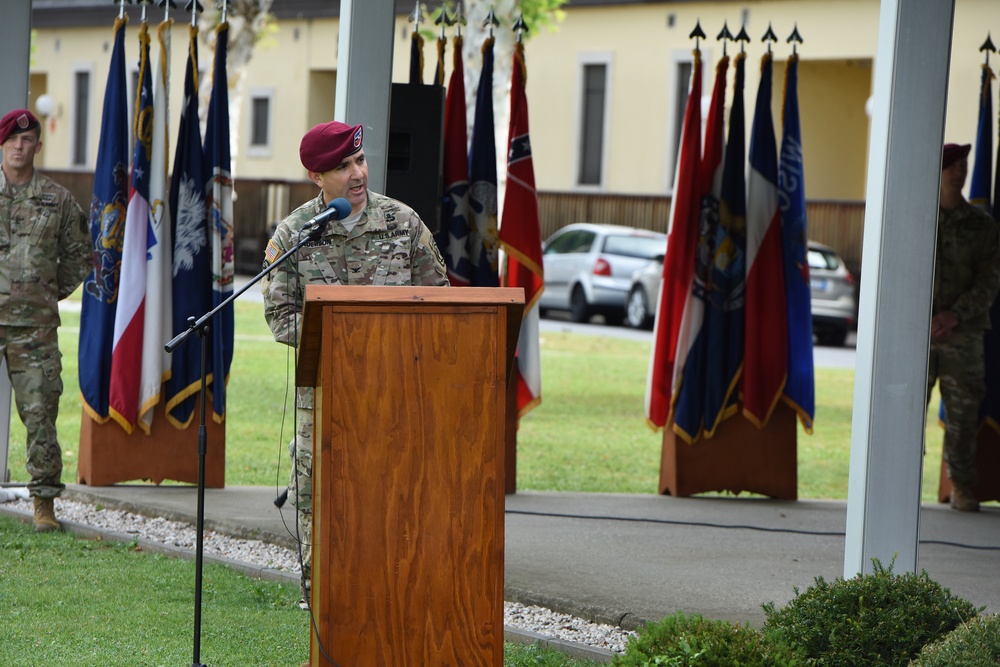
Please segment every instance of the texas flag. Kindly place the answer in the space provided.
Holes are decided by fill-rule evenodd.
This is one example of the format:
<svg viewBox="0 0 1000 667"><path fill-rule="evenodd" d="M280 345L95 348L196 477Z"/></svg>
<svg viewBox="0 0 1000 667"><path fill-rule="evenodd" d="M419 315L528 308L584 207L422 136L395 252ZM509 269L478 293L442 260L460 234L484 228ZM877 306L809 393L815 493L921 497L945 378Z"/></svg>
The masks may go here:
<svg viewBox="0 0 1000 667"><path fill-rule="evenodd" d="M778 161L771 109L772 79L772 56L769 52L762 57L761 76L751 134L749 157L750 170L748 179L746 259L747 271L743 387L744 416L760 429L766 425L781 396L785 384L788 353L788 338L781 227L778 193Z"/></svg>

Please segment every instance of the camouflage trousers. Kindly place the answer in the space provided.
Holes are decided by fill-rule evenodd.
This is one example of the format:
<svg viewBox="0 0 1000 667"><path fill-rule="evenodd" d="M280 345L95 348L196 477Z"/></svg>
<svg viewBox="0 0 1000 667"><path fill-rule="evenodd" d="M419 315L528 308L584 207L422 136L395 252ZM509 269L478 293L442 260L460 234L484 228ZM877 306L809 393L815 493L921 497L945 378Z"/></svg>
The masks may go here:
<svg viewBox="0 0 1000 667"><path fill-rule="evenodd" d="M52 498L59 496L65 486L61 482L62 462L61 451L57 438L56 424L63 385L61 377L61 358L56 327L41 329L29 327L14 327L0 326L0 353L6 360L17 412L26 429L26 469L31 478L27 486L30 494L35 497Z"/></svg>
<svg viewBox="0 0 1000 667"><path fill-rule="evenodd" d="M288 489L288 498L296 508L298 537L302 564L302 573L301 586L303 597L308 601L311 583L312 527L313 411L312 407L313 389L300 387L297 391L297 402L296 413L297 423L296 434L288 446L292 465Z"/></svg>
<svg viewBox="0 0 1000 667"><path fill-rule="evenodd" d="M976 436L979 425L979 409L985 393L983 339L981 333L970 334L959 333L944 341L931 343L929 360L927 398L928 404L934 383L939 382L939 389L945 409L946 422L943 446L943 456L948 468L948 474L954 485L974 486L977 479L975 464Z"/></svg>

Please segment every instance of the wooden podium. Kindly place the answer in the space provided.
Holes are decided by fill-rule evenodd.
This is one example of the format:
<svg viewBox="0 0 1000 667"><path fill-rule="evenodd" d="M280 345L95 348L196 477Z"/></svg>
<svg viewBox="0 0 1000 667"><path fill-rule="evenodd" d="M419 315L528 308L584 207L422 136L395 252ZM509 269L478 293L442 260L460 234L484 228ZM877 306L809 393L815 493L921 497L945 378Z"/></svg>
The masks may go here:
<svg viewBox="0 0 1000 667"><path fill-rule="evenodd" d="M711 491L752 492L779 499L797 500L797 418L795 412L782 402L778 402L767 426L759 430L741 415L735 415L721 423L712 439L701 438L690 445L673 434L670 423L664 430L659 489L660 493L683 497Z"/></svg>
<svg viewBox="0 0 1000 667"><path fill-rule="evenodd" d="M489 288L307 286L305 297L296 384L315 387L312 607L317 623L311 635L311 666L331 665L326 656L344 666L425 667L429 665L503 666L504 447L506 398L523 307L523 289Z"/></svg>

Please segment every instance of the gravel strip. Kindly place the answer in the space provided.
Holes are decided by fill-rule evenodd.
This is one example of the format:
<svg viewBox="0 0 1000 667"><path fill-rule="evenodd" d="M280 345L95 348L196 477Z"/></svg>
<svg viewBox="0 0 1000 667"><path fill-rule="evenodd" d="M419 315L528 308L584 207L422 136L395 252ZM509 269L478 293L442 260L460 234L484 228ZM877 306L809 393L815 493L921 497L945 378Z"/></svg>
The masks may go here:
<svg viewBox="0 0 1000 667"><path fill-rule="evenodd" d="M59 519L162 544L192 551L196 550L197 534L195 527L187 523L147 517L120 510L100 509L93 505L59 498L56 502L56 514ZM505 601L504 624L508 627L563 641L581 644L616 653L624 653L626 641L635 633L611 625L598 624L540 607ZM259 567L294 573L300 572L298 553L290 549L261 541L231 537L206 529L203 535L203 555L225 558ZM28 499L7 503L9 507L31 514L33 504Z"/></svg>

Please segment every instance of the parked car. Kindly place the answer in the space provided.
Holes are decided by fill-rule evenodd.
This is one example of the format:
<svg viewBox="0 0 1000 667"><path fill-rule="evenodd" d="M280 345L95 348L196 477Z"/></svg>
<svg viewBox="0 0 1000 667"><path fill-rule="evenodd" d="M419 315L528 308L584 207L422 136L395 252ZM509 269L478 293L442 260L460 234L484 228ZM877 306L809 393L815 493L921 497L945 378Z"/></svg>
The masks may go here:
<svg viewBox="0 0 1000 667"><path fill-rule="evenodd" d="M810 241L807 248L807 261L810 273L811 303L813 329L816 340L820 345L840 346L844 344L848 333L856 328L857 314L856 281L842 260L833 249L825 245ZM652 327L663 271L661 256L634 272L625 303L627 325L636 328L648 328Z"/></svg>
<svg viewBox="0 0 1000 667"><path fill-rule="evenodd" d="M555 232L543 243L543 262L545 277L545 287L539 302L540 311L543 315L549 310L569 311L573 321L586 323L594 314L603 314L609 323L618 323L623 319L625 298L634 271L665 254L667 234L616 225L584 223L573 223Z"/></svg>

